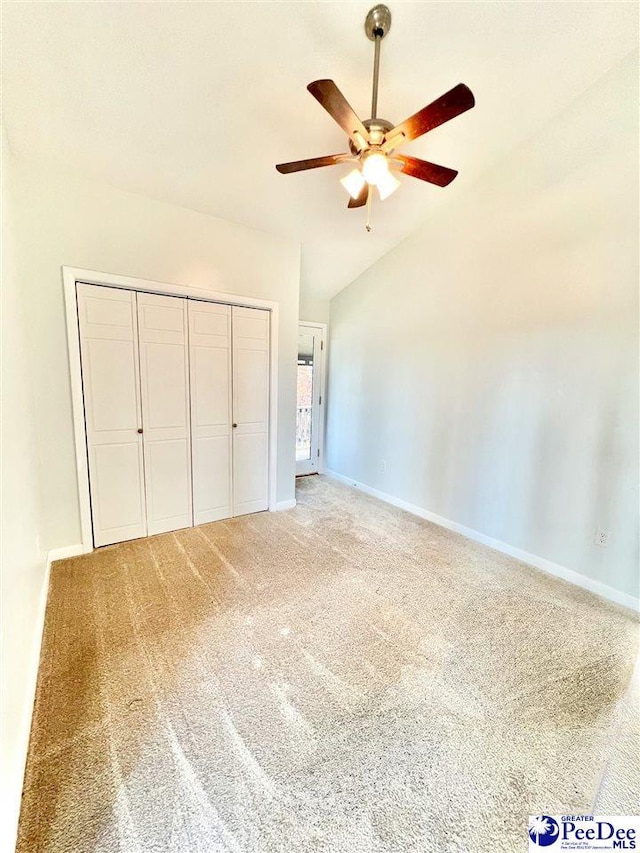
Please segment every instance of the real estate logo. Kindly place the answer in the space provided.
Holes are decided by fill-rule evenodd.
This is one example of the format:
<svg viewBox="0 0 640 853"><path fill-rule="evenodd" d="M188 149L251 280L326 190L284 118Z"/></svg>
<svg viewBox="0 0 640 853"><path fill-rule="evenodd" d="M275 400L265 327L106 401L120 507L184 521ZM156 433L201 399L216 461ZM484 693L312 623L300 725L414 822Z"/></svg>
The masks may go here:
<svg viewBox="0 0 640 853"><path fill-rule="evenodd" d="M529 823L529 835L532 842L541 847L545 847L555 843L559 835L559 831L558 824L554 818L545 815L531 817Z"/></svg>
<svg viewBox="0 0 640 853"><path fill-rule="evenodd" d="M558 851L637 850L640 837L640 816L614 816L568 815L556 816L538 815L530 817L528 830L529 838L529 851L538 851L542 848L549 847L551 853Z"/></svg>

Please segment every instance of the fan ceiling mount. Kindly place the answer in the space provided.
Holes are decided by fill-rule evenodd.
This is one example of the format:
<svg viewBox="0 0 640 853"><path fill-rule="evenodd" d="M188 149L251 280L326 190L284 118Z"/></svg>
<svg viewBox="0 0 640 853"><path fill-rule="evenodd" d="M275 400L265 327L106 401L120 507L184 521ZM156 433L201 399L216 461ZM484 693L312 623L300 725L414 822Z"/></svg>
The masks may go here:
<svg viewBox="0 0 640 853"><path fill-rule="evenodd" d="M391 13L387 6L380 4L372 8L368 13L366 17L364 27L367 37L372 41L383 38L388 34L391 26Z"/></svg>
<svg viewBox="0 0 640 853"><path fill-rule="evenodd" d="M399 172L442 187L446 186L458 175L456 170L413 157L397 153L397 149L403 144L422 135L473 107L476 102L470 88L461 83L398 125L377 116L381 40L389 33L391 25L391 12L385 5L379 4L372 8L366 16L364 27L366 35L375 44L371 112L371 117L363 121L359 119L333 80L326 79L314 81L307 86L308 90L348 135L349 152L276 165L276 169L283 174L345 163L354 164L354 168L340 180L351 197L348 203L349 208L367 207L370 212L374 185L382 201L393 193L400 184L393 172ZM367 217L367 230L372 230Z"/></svg>

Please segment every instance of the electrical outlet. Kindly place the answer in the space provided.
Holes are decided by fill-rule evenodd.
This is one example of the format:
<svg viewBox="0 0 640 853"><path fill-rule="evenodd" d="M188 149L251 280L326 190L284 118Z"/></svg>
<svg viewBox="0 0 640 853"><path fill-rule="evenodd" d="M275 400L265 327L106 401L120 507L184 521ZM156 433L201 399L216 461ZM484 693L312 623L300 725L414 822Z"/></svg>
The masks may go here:
<svg viewBox="0 0 640 853"><path fill-rule="evenodd" d="M611 535L610 531L605 531L598 528L595 534L595 544L601 547L606 547L608 546Z"/></svg>
<svg viewBox="0 0 640 853"><path fill-rule="evenodd" d="M386 460L384 459L380 459L379 464L379 472L383 474L386 470Z"/></svg>

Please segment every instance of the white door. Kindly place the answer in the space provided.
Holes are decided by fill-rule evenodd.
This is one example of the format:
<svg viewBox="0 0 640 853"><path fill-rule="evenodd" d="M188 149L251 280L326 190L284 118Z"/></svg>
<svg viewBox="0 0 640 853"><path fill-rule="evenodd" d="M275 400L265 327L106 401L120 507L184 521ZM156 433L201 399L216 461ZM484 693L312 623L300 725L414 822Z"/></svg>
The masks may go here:
<svg viewBox="0 0 640 853"><path fill-rule="evenodd" d="M77 283L77 297L86 433L94 543L96 547L147 535L145 508L141 418L136 311L136 294L130 291Z"/></svg>
<svg viewBox="0 0 640 853"><path fill-rule="evenodd" d="M323 359L324 335L322 327L301 324L299 328L298 345L296 438L296 476L317 473L320 467L321 449L321 411L323 376Z"/></svg>
<svg viewBox="0 0 640 853"><path fill-rule="evenodd" d="M148 535L192 526L191 451L188 383L187 300L177 297L138 293L138 322L144 454Z"/></svg>
<svg viewBox="0 0 640 853"><path fill-rule="evenodd" d="M188 300L189 333L193 500L194 525L230 517L232 513L231 482L231 306L202 301Z"/></svg>
<svg viewBox="0 0 640 853"><path fill-rule="evenodd" d="M232 309L233 410L233 514L237 516L268 509L268 433L269 411L269 311L238 307Z"/></svg>

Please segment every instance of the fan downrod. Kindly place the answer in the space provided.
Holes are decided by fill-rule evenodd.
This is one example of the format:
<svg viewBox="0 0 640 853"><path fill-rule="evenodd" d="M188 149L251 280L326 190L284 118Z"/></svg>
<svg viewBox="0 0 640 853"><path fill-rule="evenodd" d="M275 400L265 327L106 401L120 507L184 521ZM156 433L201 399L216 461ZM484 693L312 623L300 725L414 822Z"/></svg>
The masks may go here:
<svg viewBox="0 0 640 853"><path fill-rule="evenodd" d="M366 17L364 27L367 37L372 41L383 38L388 34L391 26L391 13L388 7L383 4L378 4L369 11Z"/></svg>

